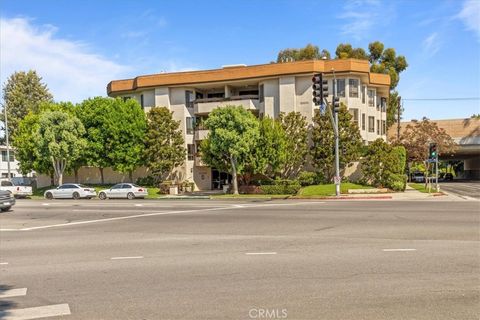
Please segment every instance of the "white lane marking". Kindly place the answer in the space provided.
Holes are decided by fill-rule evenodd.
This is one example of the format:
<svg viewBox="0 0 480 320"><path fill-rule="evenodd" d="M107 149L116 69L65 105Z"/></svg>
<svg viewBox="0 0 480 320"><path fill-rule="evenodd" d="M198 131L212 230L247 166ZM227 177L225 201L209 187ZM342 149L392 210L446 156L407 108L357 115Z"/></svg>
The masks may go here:
<svg viewBox="0 0 480 320"><path fill-rule="evenodd" d="M46 203L42 203L43 206L49 206L51 204Z"/></svg>
<svg viewBox="0 0 480 320"><path fill-rule="evenodd" d="M0 298L8 298L12 297L25 296L27 293L27 288L14 288L16 289L12 289L4 290L0 291Z"/></svg>
<svg viewBox="0 0 480 320"><path fill-rule="evenodd" d="M249 252L244 254L248 255L275 255L278 253L276 252Z"/></svg>
<svg viewBox="0 0 480 320"><path fill-rule="evenodd" d="M0 265L8 265L8 262L0 262Z"/></svg>
<svg viewBox="0 0 480 320"><path fill-rule="evenodd" d="M4 320L26 320L42 318L58 316L69 315L71 314L70 309L68 304L58 304L56 305L51 305L36 307L20 309L7 309L0 311L0 318Z"/></svg>
<svg viewBox="0 0 480 320"><path fill-rule="evenodd" d="M140 214L128 216L108 218L101 219L89 220L66 223L25 228L15 229L0 229L0 231L28 231L61 227L76 225L90 224L95 223L111 221L131 219L145 217L183 213L205 212L209 211L230 210L234 209L251 208L257 207L280 206L286 206L308 204L322 204L326 202L319 202L309 201L307 202L302 202L286 203L278 204L280 203L269 204L247 205L240 208L233 205L226 207L218 207L199 209L180 210L172 211L167 211L150 213Z"/></svg>
<svg viewBox="0 0 480 320"><path fill-rule="evenodd" d="M412 251L416 251L416 249L410 248L401 248L399 249L382 249L382 251L387 252L395 252Z"/></svg>
<svg viewBox="0 0 480 320"><path fill-rule="evenodd" d="M122 257L112 257L111 260L115 260L130 259L141 259L145 257L142 256L126 256Z"/></svg>
<svg viewBox="0 0 480 320"><path fill-rule="evenodd" d="M135 204L134 206L138 207L142 207L144 205L142 204Z"/></svg>

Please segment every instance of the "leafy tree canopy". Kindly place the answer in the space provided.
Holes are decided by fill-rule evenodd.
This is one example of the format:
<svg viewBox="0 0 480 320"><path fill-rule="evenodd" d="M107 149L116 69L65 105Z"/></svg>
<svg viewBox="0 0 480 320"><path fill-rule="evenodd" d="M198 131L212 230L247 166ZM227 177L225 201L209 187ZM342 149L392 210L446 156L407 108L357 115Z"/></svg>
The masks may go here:
<svg viewBox="0 0 480 320"><path fill-rule="evenodd" d="M238 194L238 182L237 173L240 174L244 172L245 166L248 162L249 156L254 149L259 139L260 134L258 121L254 115L240 106L228 106L220 108L214 109L205 122L205 126L210 130L209 134L206 139L201 142L201 151L203 160L209 165L223 170L228 169L232 174L234 194Z"/></svg>
<svg viewBox="0 0 480 320"><path fill-rule="evenodd" d="M286 148L288 151L286 154L285 164L281 171L281 176L285 179L298 177L297 176L301 170L302 171L306 161L309 150L308 143L308 126L306 118L298 112L291 112L287 114L281 113L279 119L285 132L287 139L287 144Z"/></svg>
<svg viewBox="0 0 480 320"><path fill-rule="evenodd" d="M26 72L22 71L13 73L7 80L3 88L3 108L6 108L7 112L9 132L13 139L16 130L19 126L19 122L30 112L38 112L39 106L44 102L52 102L53 98L48 89L46 84L42 83L42 78L33 70ZM0 115L0 121L5 121L3 110Z"/></svg>
<svg viewBox="0 0 480 320"><path fill-rule="evenodd" d="M393 140L394 143L404 146L407 151L407 158L409 162L422 162L427 158L429 145L431 143L436 143L439 154L447 155L453 152L456 148L456 144L452 138L443 128L439 128L437 124L431 121L427 118L424 118L420 121L414 120L409 124L406 127L401 133L399 140Z"/></svg>
<svg viewBox="0 0 480 320"><path fill-rule="evenodd" d="M322 172L327 180L333 179L334 174L334 168L335 150L334 152L335 140L334 131L329 113L322 114L316 110L312 132L312 145L310 149L310 153L313 165L317 171ZM356 123L351 121L352 117L345 106L342 102L338 116L339 122L339 130L340 166L343 168L351 162L358 160L362 146L362 141L359 129Z"/></svg>
<svg viewBox="0 0 480 320"><path fill-rule="evenodd" d="M277 62L284 62L306 60L316 60L324 58L329 59L331 58L330 52L326 49L320 50L318 46L315 46L311 44L307 44L304 48L298 48L300 49L292 48L288 48L280 51L277 57Z"/></svg>
<svg viewBox="0 0 480 320"><path fill-rule="evenodd" d="M166 107L154 107L148 112L147 119L147 131L145 137L145 148L144 152L145 160L147 166L155 177L160 180L172 171L176 167L181 165L185 162L186 153L182 131L179 128L180 122L173 119L172 114Z"/></svg>

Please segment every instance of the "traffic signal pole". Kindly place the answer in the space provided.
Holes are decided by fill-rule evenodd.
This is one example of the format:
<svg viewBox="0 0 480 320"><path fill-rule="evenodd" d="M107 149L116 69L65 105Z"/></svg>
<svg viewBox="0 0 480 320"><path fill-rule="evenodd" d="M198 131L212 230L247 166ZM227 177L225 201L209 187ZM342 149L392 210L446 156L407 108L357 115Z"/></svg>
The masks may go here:
<svg viewBox="0 0 480 320"><path fill-rule="evenodd" d="M327 99L328 95L328 81L325 79L323 79L323 74L319 73L314 75L312 79L313 99L314 105L319 106L322 113L328 108L328 110L334 131L335 143L335 177L334 179L336 196L340 196L340 179L339 156L339 138L338 117L338 113L340 104L339 100L336 96L336 79L334 70L332 69L333 74L334 78L333 94L331 107L329 107Z"/></svg>

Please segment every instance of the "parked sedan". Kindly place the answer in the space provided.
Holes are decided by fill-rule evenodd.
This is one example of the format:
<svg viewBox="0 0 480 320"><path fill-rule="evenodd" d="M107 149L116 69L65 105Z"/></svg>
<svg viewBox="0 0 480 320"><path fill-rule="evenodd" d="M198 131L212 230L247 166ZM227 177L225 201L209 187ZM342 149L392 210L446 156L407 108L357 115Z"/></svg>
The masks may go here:
<svg viewBox="0 0 480 320"><path fill-rule="evenodd" d="M147 189L131 183L120 183L113 186L109 189L101 190L99 193L99 199L104 200L108 198L128 198L126 199L145 198L148 194Z"/></svg>
<svg viewBox="0 0 480 320"><path fill-rule="evenodd" d="M44 192L44 197L47 199L54 199L63 198L76 199L85 198L90 199L96 196L96 192L94 188L87 187L81 184L64 184L54 189L50 189Z"/></svg>

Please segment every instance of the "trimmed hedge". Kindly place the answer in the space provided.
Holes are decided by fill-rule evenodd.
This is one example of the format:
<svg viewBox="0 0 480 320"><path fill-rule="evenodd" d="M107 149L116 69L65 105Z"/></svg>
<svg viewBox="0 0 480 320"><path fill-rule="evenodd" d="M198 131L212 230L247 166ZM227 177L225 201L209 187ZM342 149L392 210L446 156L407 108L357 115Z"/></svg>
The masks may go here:
<svg viewBox="0 0 480 320"><path fill-rule="evenodd" d="M301 189L301 185L296 181L292 182L294 183L285 184L269 185L264 185L260 186L260 190L265 194L297 194L300 189Z"/></svg>

